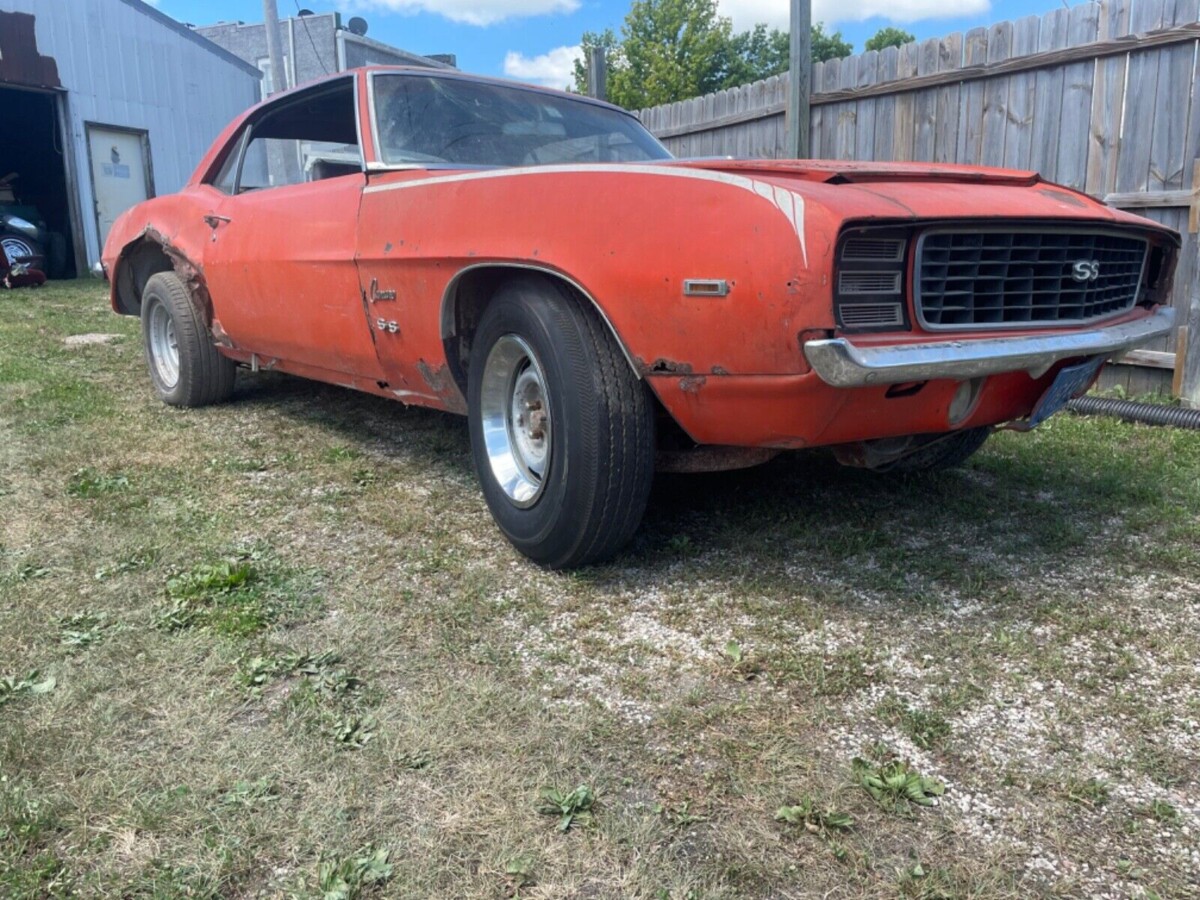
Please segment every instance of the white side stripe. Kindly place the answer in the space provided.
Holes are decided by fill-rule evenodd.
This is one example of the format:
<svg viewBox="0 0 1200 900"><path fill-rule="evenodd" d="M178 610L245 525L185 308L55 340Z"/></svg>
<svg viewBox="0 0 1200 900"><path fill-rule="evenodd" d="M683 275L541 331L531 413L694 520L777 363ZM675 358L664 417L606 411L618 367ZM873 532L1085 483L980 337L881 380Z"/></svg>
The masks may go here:
<svg viewBox="0 0 1200 900"><path fill-rule="evenodd" d="M805 231L805 204L803 196L789 189L739 175L716 171L648 165L550 165L524 168L509 168L421 178L367 187L363 192L368 194L415 188L431 185L501 178L513 178L566 173L592 173L649 175L692 179L728 185L754 193L771 203L788 219L800 243L804 264L807 268L807 243Z"/></svg>

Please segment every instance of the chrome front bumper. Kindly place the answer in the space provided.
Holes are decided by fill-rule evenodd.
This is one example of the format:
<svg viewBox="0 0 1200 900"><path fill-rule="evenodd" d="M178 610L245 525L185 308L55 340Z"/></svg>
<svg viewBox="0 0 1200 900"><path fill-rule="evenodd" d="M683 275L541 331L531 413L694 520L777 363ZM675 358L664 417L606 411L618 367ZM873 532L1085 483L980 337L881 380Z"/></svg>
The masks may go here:
<svg viewBox="0 0 1200 900"><path fill-rule="evenodd" d="M843 338L815 340L804 343L803 350L809 363L823 381L835 387L847 388L945 379L962 380L1015 371L1026 371L1035 379L1064 359L1094 356L1114 357L1155 338L1168 334L1174 324L1175 312L1172 308L1160 308L1146 317L1112 326L1066 333L1019 337L1001 337L883 346L858 346Z"/></svg>

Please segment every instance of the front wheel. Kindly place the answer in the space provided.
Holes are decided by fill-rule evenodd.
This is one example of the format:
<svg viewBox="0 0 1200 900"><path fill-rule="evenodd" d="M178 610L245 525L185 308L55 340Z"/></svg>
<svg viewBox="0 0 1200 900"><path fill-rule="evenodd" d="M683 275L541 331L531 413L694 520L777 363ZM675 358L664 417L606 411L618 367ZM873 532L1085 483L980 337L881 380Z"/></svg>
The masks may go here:
<svg viewBox="0 0 1200 900"><path fill-rule="evenodd" d="M204 321L192 303L183 282L172 272L154 274L148 281L142 295L141 316L146 356L152 381L161 399L171 406L196 407L224 401L232 394L236 373L235 363L219 354L210 337Z"/></svg>
<svg viewBox="0 0 1200 900"><path fill-rule="evenodd" d="M473 340L468 371L469 423L474 464L492 515L506 537L521 553L549 568L570 568L600 561L616 553L633 536L643 515L654 474L654 421L651 401L598 314L576 295L540 279L516 281L501 289L486 308Z"/></svg>

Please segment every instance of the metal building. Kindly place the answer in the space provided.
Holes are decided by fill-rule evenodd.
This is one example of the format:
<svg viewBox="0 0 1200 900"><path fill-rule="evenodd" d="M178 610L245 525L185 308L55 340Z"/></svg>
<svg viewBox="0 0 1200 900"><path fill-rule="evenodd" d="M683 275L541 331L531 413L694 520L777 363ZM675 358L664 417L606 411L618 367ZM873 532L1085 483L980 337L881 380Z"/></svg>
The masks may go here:
<svg viewBox="0 0 1200 900"><path fill-rule="evenodd" d="M360 17L353 17L344 25L340 13L308 14L280 19L280 33L287 88L336 72L367 65L395 65L455 68L456 58L451 54L420 55L366 37L367 23ZM264 23L221 22L213 25L195 27L196 31L246 61L255 64L263 74L262 90L268 93L271 84L266 32Z"/></svg>
<svg viewBox="0 0 1200 900"><path fill-rule="evenodd" d="M87 273L116 215L144 198L178 190L225 124L258 100L259 70L140 0L0 0L0 213L13 212L40 225L46 266L51 275L68 276Z"/></svg>

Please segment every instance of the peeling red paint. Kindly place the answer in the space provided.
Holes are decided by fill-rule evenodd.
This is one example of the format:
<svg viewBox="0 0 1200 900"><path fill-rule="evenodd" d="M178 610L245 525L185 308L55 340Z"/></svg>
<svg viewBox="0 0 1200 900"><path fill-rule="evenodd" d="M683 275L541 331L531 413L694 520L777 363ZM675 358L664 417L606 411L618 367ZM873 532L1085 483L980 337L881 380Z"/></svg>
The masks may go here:
<svg viewBox="0 0 1200 900"><path fill-rule="evenodd" d="M693 369L690 363L676 361L664 358L659 358L648 364L640 358L635 358L636 367L642 375L659 375L663 374L674 375L687 375L692 373Z"/></svg>

